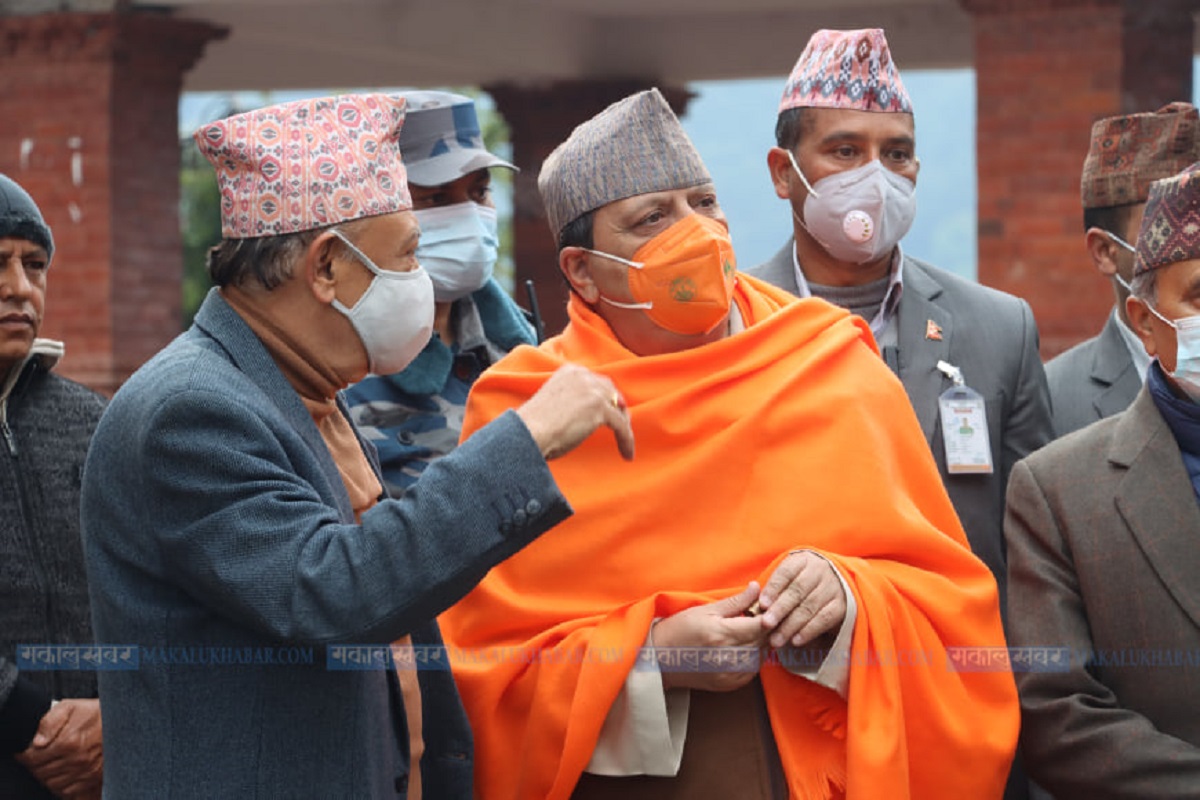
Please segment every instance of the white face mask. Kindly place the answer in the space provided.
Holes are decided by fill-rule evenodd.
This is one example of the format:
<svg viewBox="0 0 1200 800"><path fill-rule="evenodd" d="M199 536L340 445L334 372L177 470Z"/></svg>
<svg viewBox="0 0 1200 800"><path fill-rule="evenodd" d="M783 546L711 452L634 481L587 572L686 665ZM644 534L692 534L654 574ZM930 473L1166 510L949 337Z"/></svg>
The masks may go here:
<svg viewBox="0 0 1200 800"><path fill-rule="evenodd" d="M382 270L339 231L334 228L333 232L374 276L369 286L352 308L348 308L335 298L331 304L349 319L367 352L370 372L379 375L400 372L419 354L429 341L432 331L434 312L433 287L428 275L421 267L408 272Z"/></svg>
<svg viewBox="0 0 1200 800"><path fill-rule="evenodd" d="M879 160L874 160L864 166L830 175L811 186L801 171L791 151L787 151L791 164L809 192L805 200L802 219L793 210L793 216L828 253L839 261L862 264L878 260L890 252L909 231L916 212L915 185L912 181L885 168Z"/></svg>
<svg viewBox="0 0 1200 800"><path fill-rule="evenodd" d="M1200 403L1200 315L1193 315L1174 321L1166 319L1151 305L1146 302L1146 307L1157 317L1166 324L1175 329L1177 342L1175 369L1170 375L1194 402Z"/></svg>
<svg viewBox="0 0 1200 800"><path fill-rule="evenodd" d="M417 252L418 260L433 282L435 300L439 302L451 302L474 292L483 287L491 277L499 252L496 211L492 208L469 201L452 205L413 211L422 231Z"/></svg>

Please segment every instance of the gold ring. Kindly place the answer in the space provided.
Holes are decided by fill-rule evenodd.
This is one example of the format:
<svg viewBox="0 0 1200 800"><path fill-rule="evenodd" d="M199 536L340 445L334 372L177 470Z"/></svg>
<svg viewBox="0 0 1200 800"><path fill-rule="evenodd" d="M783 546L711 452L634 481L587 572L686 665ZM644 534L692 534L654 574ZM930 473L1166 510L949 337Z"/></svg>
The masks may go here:
<svg viewBox="0 0 1200 800"><path fill-rule="evenodd" d="M619 393L614 392L612 396L610 401L613 407L620 410L621 406L620 397Z"/></svg>

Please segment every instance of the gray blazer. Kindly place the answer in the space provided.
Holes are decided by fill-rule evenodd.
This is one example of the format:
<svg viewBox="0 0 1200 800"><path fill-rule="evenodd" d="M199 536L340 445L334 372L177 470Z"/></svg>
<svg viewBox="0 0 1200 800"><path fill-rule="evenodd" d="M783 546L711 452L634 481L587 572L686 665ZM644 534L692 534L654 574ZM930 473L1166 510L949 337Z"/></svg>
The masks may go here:
<svg viewBox="0 0 1200 800"><path fill-rule="evenodd" d="M1060 800L1119 798L1179 798L1200 796L1200 560L1200 510L1177 444L1145 387L1127 411L1062 438L1015 466L1010 484L1005 529L1009 550L1010 594L1010 644L1019 647L1064 647L1070 650L1069 669L1017 672L1023 713L1022 750L1030 775ZM1103 657L1085 666L1085 655L1094 651Z"/></svg>
<svg viewBox="0 0 1200 800"><path fill-rule="evenodd" d="M953 275L905 255L903 292L897 314L899 377L911 401L954 506L962 522L973 551L989 566L998 581L1002 603L1007 582L1002 524L1006 483L1013 464L1053 438L1045 374L1038 353L1038 335L1030 307L1025 301ZM984 397L994 466L992 475L948 474L937 398L953 384L935 365L942 359L962 369L967 384ZM793 293L798 293L792 254L794 244L792 239L770 260L746 272ZM941 328L941 341L926 338L927 324L931 320Z"/></svg>
<svg viewBox="0 0 1200 800"><path fill-rule="evenodd" d="M1051 396L1055 434L1061 436L1122 411L1132 403L1142 383L1118 326L1123 324L1111 314L1100 334L1065 351L1047 363L1045 367Z"/></svg>
<svg viewBox="0 0 1200 800"><path fill-rule="evenodd" d="M395 798L407 795L409 736L395 670L341 671L328 669L326 644L390 642L411 633L416 643L439 643L434 617L466 593L489 569L571 513L526 427L510 412L430 468L403 500L382 500L356 522L342 479L308 411L253 332L214 290L199 311L194 326L134 374L113 399L95 432L83 475L82 518L95 630L99 642L139 646L140 669L99 672L105 740L105 796L113 798ZM421 671L424 732L423 785L425 797L471 797L471 739L449 673Z"/></svg>

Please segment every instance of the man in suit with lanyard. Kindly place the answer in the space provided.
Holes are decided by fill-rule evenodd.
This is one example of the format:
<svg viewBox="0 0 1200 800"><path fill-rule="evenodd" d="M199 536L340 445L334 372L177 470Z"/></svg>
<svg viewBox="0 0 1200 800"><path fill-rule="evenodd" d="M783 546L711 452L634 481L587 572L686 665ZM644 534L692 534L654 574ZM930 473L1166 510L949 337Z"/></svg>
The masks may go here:
<svg viewBox="0 0 1200 800"><path fill-rule="evenodd" d="M868 319L886 361L905 386L972 548L997 577L1003 603L1006 577L1002 524L1005 486L1012 464L1052 439L1048 391L1038 352L1038 335L1030 307L1024 301L955 276L904 254L899 244L915 217L915 182L918 174L912 107L881 28L855 31L820 30L813 35L784 88L776 130L777 143L767 159L776 194L790 205L794 236L774 257L746 272L803 297L817 296Z"/></svg>
<svg viewBox="0 0 1200 800"><path fill-rule="evenodd" d="M776 195L790 206L794 236L770 260L746 272L803 297L816 296L860 315L869 322L883 356L906 390L973 552L990 568L999 585L1002 616L1007 627L1006 556L1002 525L1007 478L1014 463L1053 439L1048 389L1038 350L1038 334L1030 306L1023 300L961 278L904 254L899 244L915 217L915 185L919 169L912 106L881 28L850 31L820 30L813 34L785 85L776 125L777 146L768 151L767 161ZM1023 800L1030 790L1019 764L1010 776L1005 800Z"/></svg>
<svg viewBox="0 0 1200 800"><path fill-rule="evenodd" d="M1151 182L1170 177L1200 159L1200 113L1190 104L1176 101L1155 112L1111 117L1097 121L1092 128L1090 147L1083 166L1081 188L1086 248L1096 269L1110 281L1116 302L1101 332L1049 361L1046 368L1052 403L1055 434L1061 436L1128 408L1143 384L1150 360L1133 330L1125 309L1134 260L1134 245Z"/></svg>

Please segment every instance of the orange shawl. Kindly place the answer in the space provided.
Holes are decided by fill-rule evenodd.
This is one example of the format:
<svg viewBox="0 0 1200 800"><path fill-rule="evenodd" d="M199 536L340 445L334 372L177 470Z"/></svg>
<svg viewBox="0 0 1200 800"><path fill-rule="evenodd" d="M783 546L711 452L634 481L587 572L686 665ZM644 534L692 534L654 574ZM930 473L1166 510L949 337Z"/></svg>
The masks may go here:
<svg viewBox="0 0 1200 800"><path fill-rule="evenodd" d="M457 679L475 734L477 796L485 798L568 798L593 751L610 706L621 690L653 619L733 594L754 578L763 584L784 555L796 548L815 549L834 563L858 599L847 699L768 662L760 675L790 794L797 798L990 798L1000 796L1016 743L1019 705L1009 671L955 672L947 668L946 646L1004 646L995 583L985 566L971 554L903 388L879 358L865 323L820 300L798 300L742 274L734 296L748 329L703 347L661 356L637 357L622 346L601 318L572 296L568 329L539 348L520 347L479 378L469 398L463 436L530 397L559 365L574 361L612 378L628 403L638 452L633 462L623 462L606 428L550 467L576 514L489 573L475 590L440 618Z"/></svg>

